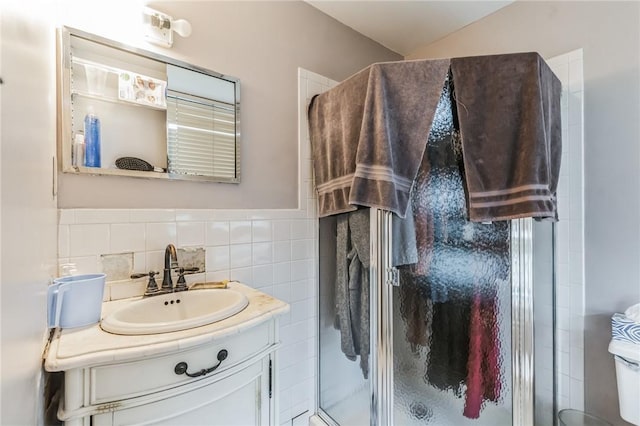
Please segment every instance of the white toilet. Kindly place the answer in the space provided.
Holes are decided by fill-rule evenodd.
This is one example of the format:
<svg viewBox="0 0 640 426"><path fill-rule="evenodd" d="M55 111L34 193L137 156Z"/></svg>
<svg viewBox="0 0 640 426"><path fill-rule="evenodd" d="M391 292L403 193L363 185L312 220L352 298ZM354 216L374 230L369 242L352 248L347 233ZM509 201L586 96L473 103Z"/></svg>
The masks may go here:
<svg viewBox="0 0 640 426"><path fill-rule="evenodd" d="M619 399L620 414L623 419L635 425L640 425L640 343L637 336L640 329L640 324L629 320L628 318L621 314L615 314L612 319L613 338L611 341L608 349L610 353L614 355Z"/></svg>

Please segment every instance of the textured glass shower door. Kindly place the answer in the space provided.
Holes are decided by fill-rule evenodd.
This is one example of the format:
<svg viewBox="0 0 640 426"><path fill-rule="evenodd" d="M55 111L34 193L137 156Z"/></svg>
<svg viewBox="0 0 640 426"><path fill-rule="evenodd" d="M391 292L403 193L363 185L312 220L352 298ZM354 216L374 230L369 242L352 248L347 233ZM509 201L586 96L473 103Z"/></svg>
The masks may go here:
<svg viewBox="0 0 640 426"><path fill-rule="evenodd" d="M381 330L378 336L379 368L377 392L381 400L376 414L382 424L410 426L415 425L460 426L466 425L517 426L554 425L555 410L554 309L554 228L550 222L534 223L532 219L476 223L467 220L461 143L456 128L450 85L445 85L434 119L425 154L412 191L409 213L414 217L416 262L397 262L398 252L408 249L401 244L396 247L398 235L393 235L396 229L389 214L380 214L383 255L380 261L383 270L398 271L380 282L380 308ZM410 258L410 252L398 258Z"/></svg>
<svg viewBox="0 0 640 426"><path fill-rule="evenodd" d="M512 425L511 337L510 222L474 223L467 220L465 195L462 171L462 153L455 130L449 89L446 85L437 109L424 158L412 191L410 214L415 218L417 263L397 266L399 273L399 285L393 288L393 422L399 425Z"/></svg>

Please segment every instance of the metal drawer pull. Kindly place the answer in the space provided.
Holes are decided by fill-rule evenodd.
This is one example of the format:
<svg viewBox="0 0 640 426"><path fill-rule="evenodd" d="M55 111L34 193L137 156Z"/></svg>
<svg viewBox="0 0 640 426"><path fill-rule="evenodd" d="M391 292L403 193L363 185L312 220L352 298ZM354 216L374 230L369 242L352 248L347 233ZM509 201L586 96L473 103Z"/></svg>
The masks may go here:
<svg viewBox="0 0 640 426"><path fill-rule="evenodd" d="M174 368L175 374L179 375L184 374L189 377L197 377L202 376L215 371L228 356L228 351L225 349L223 349L218 352L217 357L218 363L215 365L207 369L203 369L195 373L191 373L187 372L188 366L187 362L181 362L177 364Z"/></svg>

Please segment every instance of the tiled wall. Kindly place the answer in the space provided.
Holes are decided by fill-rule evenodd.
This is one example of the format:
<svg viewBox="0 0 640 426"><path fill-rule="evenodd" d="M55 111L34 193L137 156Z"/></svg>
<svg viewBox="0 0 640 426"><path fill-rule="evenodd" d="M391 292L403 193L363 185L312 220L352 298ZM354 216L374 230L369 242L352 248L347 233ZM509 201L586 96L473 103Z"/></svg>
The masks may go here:
<svg viewBox="0 0 640 426"><path fill-rule="evenodd" d="M584 195L583 112L583 63L582 48L553 58L547 61L553 71L560 79L563 85L562 104L562 116L563 146L558 193L559 221L556 228L556 316L558 383L558 408L584 409L584 346L583 342L584 320Z"/></svg>
<svg viewBox="0 0 640 426"><path fill-rule="evenodd" d="M100 271L100 254L133 252L135 272L163 269L165 245L172 243L177 247L204 247L206 251L206 273L189 276L188 281L233 279L259 289L289 303L292 308L289 313L280 319L280 336L282 344L277 375L279 390L279 420L281 425L289 425L295 416L299 422L301 413L308 417L315 410L315 393L317 306L316 286L317 232L317 219L306 125L300 129L299 170L299 208L294 210L246 210L74 209L60 210L59 227L59 264L75 264L77 274ZM146 283L145 278L133 281L110 282L107 287L105 297L114 299L143 294ZM299 80L301 84L300 99L302 117L306 116L307 89L316 92L325 90L326 78L315 79L302 70Z"/></svg>

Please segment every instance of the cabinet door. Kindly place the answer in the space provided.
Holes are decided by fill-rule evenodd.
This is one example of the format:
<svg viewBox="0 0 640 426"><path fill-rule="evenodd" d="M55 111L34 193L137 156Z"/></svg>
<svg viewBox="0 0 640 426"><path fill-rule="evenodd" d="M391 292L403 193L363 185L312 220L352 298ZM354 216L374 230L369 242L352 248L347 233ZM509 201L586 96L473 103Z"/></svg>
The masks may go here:
<svg viewBox="0 0 640 426"><path fill-rule="evenodd" d="M232 426L269 425L268 366L268 357L233 375L190 391L166 398L152 403L94 416L92 425L183 425Z"/></svg>

